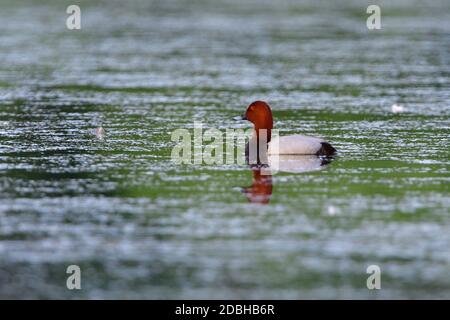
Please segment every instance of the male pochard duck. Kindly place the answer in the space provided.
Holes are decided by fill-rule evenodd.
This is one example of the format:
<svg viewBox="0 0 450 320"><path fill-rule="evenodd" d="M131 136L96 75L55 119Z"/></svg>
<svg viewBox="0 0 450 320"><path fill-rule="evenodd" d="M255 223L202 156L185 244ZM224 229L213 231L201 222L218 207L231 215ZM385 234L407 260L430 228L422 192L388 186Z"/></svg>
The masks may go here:
<svg viewBox="0 0 450 320"><path fill-rule="evenodd" d="M271 138L271 132L273 128L273 119L271 109L267 103L263 101L255 101L249 105L242 119L247 120L253 123L256 135L254 135L252 139L256 141L262 141L259 139L260 131L267 135L267 155L307 155L326 156L328 157L336 154L336 149L329 143L320 138L300 135L297 134L293 135ZM258 151L258 156L260 147L257 143Z"/></svg>

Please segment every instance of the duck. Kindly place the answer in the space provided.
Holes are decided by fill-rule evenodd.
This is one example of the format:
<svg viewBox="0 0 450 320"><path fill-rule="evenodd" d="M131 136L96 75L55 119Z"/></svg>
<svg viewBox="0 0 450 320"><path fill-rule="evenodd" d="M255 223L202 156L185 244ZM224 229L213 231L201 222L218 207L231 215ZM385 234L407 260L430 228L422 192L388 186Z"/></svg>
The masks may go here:
<svg viewBox="0 0 450 320"><path fill-rule="evenodd" d="M323 157L332 157L337 154L337 150L328 142L321 138L306 136L298 134L276 137L272 138L273 120L272 111L269 105L264 101L254 101L247 107L246 112L242 115L242 120L250 121L254 126L254 133L246 149L247 160L249 151L249 144L255 143L258 151L258 164L261 160L260 149L268 156L279 155L311 155ZM261 143L267 143L266 148L259 148ZM260 132L265 137L260 138Z"/></svg>

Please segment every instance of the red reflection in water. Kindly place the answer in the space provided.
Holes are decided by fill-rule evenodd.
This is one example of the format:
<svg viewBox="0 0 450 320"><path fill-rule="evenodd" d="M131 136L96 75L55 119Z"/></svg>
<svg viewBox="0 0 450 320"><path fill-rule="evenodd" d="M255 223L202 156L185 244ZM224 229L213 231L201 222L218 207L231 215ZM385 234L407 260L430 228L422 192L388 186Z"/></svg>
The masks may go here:
<svg viewBox="0 0 450 320"><path fill-rule="evenodd" d="M243 188L243 192L246 196L249 202L254 203L264 204L268 204L270 200L272 193L272 175L261 175L261 169L253 169L253 184L249 187Z"/></svg>

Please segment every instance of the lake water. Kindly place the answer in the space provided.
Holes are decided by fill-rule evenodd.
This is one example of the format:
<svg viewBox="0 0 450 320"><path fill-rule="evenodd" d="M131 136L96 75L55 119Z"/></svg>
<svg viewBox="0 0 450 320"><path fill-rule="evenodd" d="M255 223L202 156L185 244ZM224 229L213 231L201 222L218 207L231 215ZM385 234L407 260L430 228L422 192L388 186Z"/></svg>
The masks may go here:
<svg viewBox="0 0 450 320"><path fill-rule="evenodd" d="M77 1L82 11L81 30L68 30L65 25L67 1L1 1L0 9L0 298L355 298L450 298L450 196L449 192L450 60L450 1L376 1L381 5L382 29L370 31L366 26L367 1L98 1ZM273 174L269 204L250 203L241 188L252 186L253 173L246 165L177 165L170 161L172 130L193 127L194 121L201 121L205 128L250 128L250 124L233 121L254 100L267 100L272 106L276 126L282 135L296 133L326 137L339 151L339 156L321 171ZM82 291L66 289L66 268L73 263L82 269ZM378 265L381 270L381 290L367 290L367 266ZM392 113L392 104L404 105L404 112ZM104 139L94 135L97 127L105 128Z"/></svg>

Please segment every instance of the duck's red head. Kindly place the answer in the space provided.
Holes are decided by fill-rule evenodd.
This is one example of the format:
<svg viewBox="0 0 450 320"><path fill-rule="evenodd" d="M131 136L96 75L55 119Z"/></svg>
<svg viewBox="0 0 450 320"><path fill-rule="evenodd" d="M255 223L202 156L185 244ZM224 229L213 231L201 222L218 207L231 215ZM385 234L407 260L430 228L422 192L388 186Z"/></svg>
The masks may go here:
<svg viewBox="0 0 450 320"><path fill-rule="evenodd" d="M271 109L267 103L263 101L255 101L249 105L243 117L244 120L247 120L253 123L255 130L258 136L260 129L266 129L268 137L267 142L269 142L271 137L271 131L273 128L273 121Z"/></svg>

